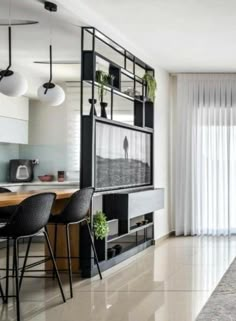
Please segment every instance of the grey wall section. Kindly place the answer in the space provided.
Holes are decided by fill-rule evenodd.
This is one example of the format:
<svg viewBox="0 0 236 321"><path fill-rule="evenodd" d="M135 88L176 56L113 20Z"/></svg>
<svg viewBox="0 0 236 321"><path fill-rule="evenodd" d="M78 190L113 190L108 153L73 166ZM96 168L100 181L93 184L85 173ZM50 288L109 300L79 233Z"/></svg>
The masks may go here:
<svg viewBox="0 0 236 321"><path fill-rule="evenodd" d="M39 175L43 175L48 174L57 176L57 171L66 171L66 156L65 158L66 150L66 145L21 145L19 151L19 157L26 159L39 159L40 162L38 166L37 164L34 169L34 175L36 180Z"/></svg>
<svg viewBox="0 0 236 321"><path fill-rule="evenodd" d="M0 144L0 182L6 182L8 179L8 168L9 160L12 159L19 158L19 145L17 144Z"/></svg>
<svg viewBox="0 0 236 321"><path fill-rule="evenodd" d="M19 159L17 158L26 159L40 159L40 164L35 167L35 180L39 175L50 174L55 175L55 180L57 175L57 171L66 171L66 145L29 145L7 144L0 144L0 182L8 182L8 165L10 159Z"/></svg>

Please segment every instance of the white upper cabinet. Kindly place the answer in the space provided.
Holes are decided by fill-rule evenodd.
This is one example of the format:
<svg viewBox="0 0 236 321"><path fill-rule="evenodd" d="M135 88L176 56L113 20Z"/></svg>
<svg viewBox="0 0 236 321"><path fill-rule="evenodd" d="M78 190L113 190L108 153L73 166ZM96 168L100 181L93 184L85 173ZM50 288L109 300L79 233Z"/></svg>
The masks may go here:
<svg viewBox="0 0 236 321"><path fill-rule="evenodd" d="M20 97L14 98L5 96L0 93L0 142L5 143L28 144L28 131L29 109L29 99L25 97Z"/></svg>

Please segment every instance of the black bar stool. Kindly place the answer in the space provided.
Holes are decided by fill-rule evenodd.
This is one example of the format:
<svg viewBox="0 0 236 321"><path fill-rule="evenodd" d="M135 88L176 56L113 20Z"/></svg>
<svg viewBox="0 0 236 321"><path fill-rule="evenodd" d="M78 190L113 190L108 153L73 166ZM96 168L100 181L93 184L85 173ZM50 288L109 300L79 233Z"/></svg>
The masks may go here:
<svg viewBox="0 0 236 321"><path fill-rule="evenodd" d="M68 271L70 287L70 294L71 298L73 297L72 278L71 256L70 237L70 233L69 229L70 225L79 224L83 222L85 223L88 229L89 236L92 248L94 253L94 257L97 267L100 278L102 280L102 276L100 268L97 254L92 235L89 223L87 220L87 215L89 211L92 198L94 190L93 188L84 188L74 193L70 198L67 204L61 213L56 215L51 215L48 224L52 224L55 226L54 243L54 255L55 259L59 259L66 258L68 263ZM67 257L57 257L56 253L57 237L57 225L64 225L66 234L67 253ZM31 243L29 239L28 247L26 253L24 265L23 270L23 274L25 268L29 250ZM55 272L55 266L54 268L54 274Z"/></svg>
<svg viewBox="0 0 236 321"><path fill-rule="evenodd" d="M16 206L8 206L6 207L0 207L0 223L5 223L9 220L11 215L14 211L16 208ZM8 189L3 187L0 187L0 193L9 193L12 191Z"/></svg>
<svg viewBox="0 0 236 321"><path fill-rule="evenodd" d="M4 302L7 303L9 297L15 297L17 305L17 321L20 321L20 300L19 293L21 281L19 284L19 267L18 260L19 256L18 249L18 244L20 239L29 238L31 239L42 231L47 224L50 216L52 206L56 196L54 193L40 193L27 198L18 205L9 222L4 227L0 228L0 238L11 239L13 240L13 251L14 267L15 288L16 292L15 295L10 296L8 295L9 275L9 260L7 257L6 276L6 292L4 296ZM65 298L61 282L56 263L46 230L43 231L55 272L62 297L62 298L65 303ZM21 280L22 282L23 272L22 270ZM9 247L9 241L7 246Z"/></svg>

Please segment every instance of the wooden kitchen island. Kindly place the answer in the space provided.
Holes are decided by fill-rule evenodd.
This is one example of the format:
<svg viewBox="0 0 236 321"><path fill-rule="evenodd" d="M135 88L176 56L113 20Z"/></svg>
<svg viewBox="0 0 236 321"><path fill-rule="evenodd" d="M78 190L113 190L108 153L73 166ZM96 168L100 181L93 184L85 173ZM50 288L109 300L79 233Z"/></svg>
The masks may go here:
<svg viewBox="0 0 236 321"><path fill-rule="evenodd" d="M79 189L51 189L49 190L38 190L23 192L0 193L0 207L4 207L8 206L17 205L21 202L28 197L36 194L48 192L52 192L56 194L56 200L52 211L55 215L61 212L71 195ZM71 252L71 256L79 256L79 229L78 225L72 225L70 228ZM66 255L66 245L65 230L64 226L58 226L57 251L57 256L61 257ZM58 269L67 269L67 259L57 259ZM54 244L54 227L49 225L48 230L50 240L52 247ZM74 272L78 272L79 268L79 260L72 260L72 268ZM51 269L51 262L46 262L46 269ZM45 253L47 256L47 250L45 244Z"/></svg>

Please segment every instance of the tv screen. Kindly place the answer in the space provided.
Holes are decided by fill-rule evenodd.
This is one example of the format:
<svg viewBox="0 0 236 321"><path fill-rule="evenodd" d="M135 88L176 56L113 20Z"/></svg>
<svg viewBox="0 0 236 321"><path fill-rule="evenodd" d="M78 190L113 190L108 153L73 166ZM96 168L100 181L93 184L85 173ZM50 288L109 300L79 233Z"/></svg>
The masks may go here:
<svg viewBox="0 0 236 321"><path fill-rule="evenodd" d="M132 129L112 125L96 121L96 154L95 175L96 179L95 184L96 189L103 189L122 188L136 186L151 185L151 134Z"/></svg>

